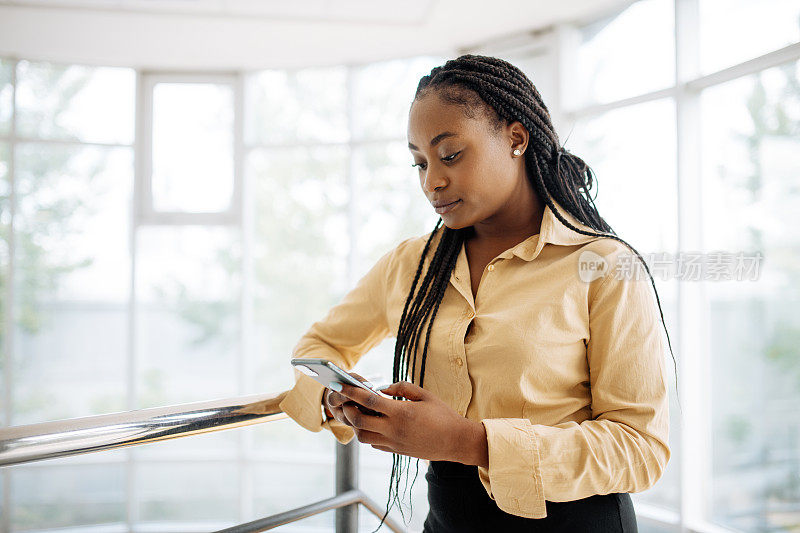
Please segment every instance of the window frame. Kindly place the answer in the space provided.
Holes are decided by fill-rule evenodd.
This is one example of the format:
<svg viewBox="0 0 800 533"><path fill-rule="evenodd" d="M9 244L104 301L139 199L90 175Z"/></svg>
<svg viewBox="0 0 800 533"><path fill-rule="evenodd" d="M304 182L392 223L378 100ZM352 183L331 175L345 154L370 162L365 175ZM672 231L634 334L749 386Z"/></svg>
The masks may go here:
<svg viewBox="0 0 800 533"><path fill-rule="evenodd" d="M136 137L134 198L135 210L135 226L148 225L240 225L242 220L243 192L242 162L243 156L243 77L241 73L208 72L186 73L159 71L137 71L136 111ZM214 212L164 211L155 209L153 202L152 172L153 168L152 152L153 122L153 93L155 86L161 83L212 84L230 85L233 91L234 118L233 123L233 186L230 203L227 209Z"/></svg>

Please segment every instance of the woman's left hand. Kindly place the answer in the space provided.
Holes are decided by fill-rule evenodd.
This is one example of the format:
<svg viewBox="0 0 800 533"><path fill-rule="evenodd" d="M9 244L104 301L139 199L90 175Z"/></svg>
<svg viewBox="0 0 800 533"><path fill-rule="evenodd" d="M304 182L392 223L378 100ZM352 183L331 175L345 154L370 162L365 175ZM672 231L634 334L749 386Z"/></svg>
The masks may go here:
<svg viewBox="0 0 800 533"><path fill-rule="evenodd" d="M412 401L397 400L376 395L354 386L343 384L341 394L361 405L379 413L384 416L372 416L362 412L355 406L348 403L343 406L344 413L358 440L379 450L435 461L444 460L470 464L474 453L471 447L483 429L475 427L481 423L467 420L431 392L409 382L400 381L380 391L386 395L403 397Z"/></svg>

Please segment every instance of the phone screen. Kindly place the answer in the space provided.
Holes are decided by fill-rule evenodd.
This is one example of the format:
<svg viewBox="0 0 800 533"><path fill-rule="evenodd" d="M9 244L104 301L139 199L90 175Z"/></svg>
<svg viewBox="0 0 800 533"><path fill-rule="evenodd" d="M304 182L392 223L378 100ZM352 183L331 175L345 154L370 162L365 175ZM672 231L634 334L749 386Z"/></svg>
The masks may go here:
<svg viewBox="0 0 800 533"><path fill-rule="evenodd" d="M386 395L366 385L331 361L324 359L302 358L295 358L290 361L296 368L325 386L334 381L362 388L374 394L387 398L391 398L391 396Z"/></svg>
<svg viewBox="0 0 800 533"><path fill-rule="evenodd" d="M392 399L392 397L375 390L366 385L330 361L323 359L299 358L295 358L290 362L300 371L316 380L320 383L327 387L332 381L343 383L358 387L385 398ZM382 414L372 410L354 401L351 401L358 409L366 414L377 416L383 416Z"/></svg>

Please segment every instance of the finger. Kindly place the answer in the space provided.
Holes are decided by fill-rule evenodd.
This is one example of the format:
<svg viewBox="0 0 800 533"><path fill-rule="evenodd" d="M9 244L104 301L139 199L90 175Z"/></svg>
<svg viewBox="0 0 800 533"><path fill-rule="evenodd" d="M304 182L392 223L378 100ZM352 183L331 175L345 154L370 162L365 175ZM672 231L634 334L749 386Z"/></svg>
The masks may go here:
<svg viewBox="0 0 800 533"><path fill-rule="evenodd" d="M356 378L360 381L366 385L371 388L374 388L374 384L372 383L362 376L356 373L350 373L350 375Z"/></svg>
<svg viewBox="0 0 800 533"><path fill-rule="evenodd" d="M330 404L338 407L348 402L352 402L353 400L344 395L340 392L329 388L327 394L329 395L328 398Z"/></svg>
<svg viewBox="0 0 800 533"><path fill-rule="evenodd" d="M345 415L342 408L341 407L330 410L336 420L348 426L352 426L350 422Z"/></svg>
<svg viewBox="0 0 800 533"><path fill-rule="evenodd" d="M325 405L329 408L333 407L334 406L333 401L332 391L331 390L326 388L323 393L323 397Z"/></svg>
<svg viewBox="0 0 800 533"><path fill-rule="evenodd" d="M386 421L385 417L372 415L364 412L358 408L356 404L345 404L342 409L345 417L354 428L380 434L386 433Z"/></svg>
<svg viewBox="0 0 800 533"><path fill-rule="evenodd" d="M373 393L351 385L342 384L342 389L341 394L367 408L385 414L391 414L395 408L394 403L397 400L388 399Z"/></svg>
<svg viewBox="0 0 800 533"><path fill-rule="evenodd" d="M417 401L425 399L428 393L429 392L415 384L405 381L400 381L392 384L388 387L379 390L380 392L392 396L400 396L412 400Z"/></svg>
<svg viewBox="0 0 800 533"><path fill-rule="evenodd" d="M354 432L356 437L361 443L373 445L372 444L384 445L385 441L384 436L379 433L371 432L370 431L356 428L354 428Z"/></svg>
<svg viewBox="0 0 800 533"><path fill-rule="evenodd" d="M335 391L331 390L327 393L328 395L328 401L331 406L339 407L350 399Z"/></svg>

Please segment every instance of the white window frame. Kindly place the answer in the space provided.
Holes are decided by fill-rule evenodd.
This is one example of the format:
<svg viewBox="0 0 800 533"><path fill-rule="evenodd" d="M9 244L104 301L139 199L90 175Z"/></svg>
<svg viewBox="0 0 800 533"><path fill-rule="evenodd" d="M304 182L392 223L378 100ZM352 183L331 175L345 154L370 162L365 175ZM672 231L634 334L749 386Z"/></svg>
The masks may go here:
<svg viewBox="0 0 800 533"><path fill-rule="evenodd" d="M214 225L240 225L242 220L243 190L242 168L243 142L243 76L239 73L187 73L140 71L137 80L136 167L134 188L135 226L146 225L180 225L191 224ZM158 83L208 83L228 85L232 87L234 96L233 147L233 187L230 204L227 209L215 212L157 211L153 206L152 171L153 91Z"/></svg>

